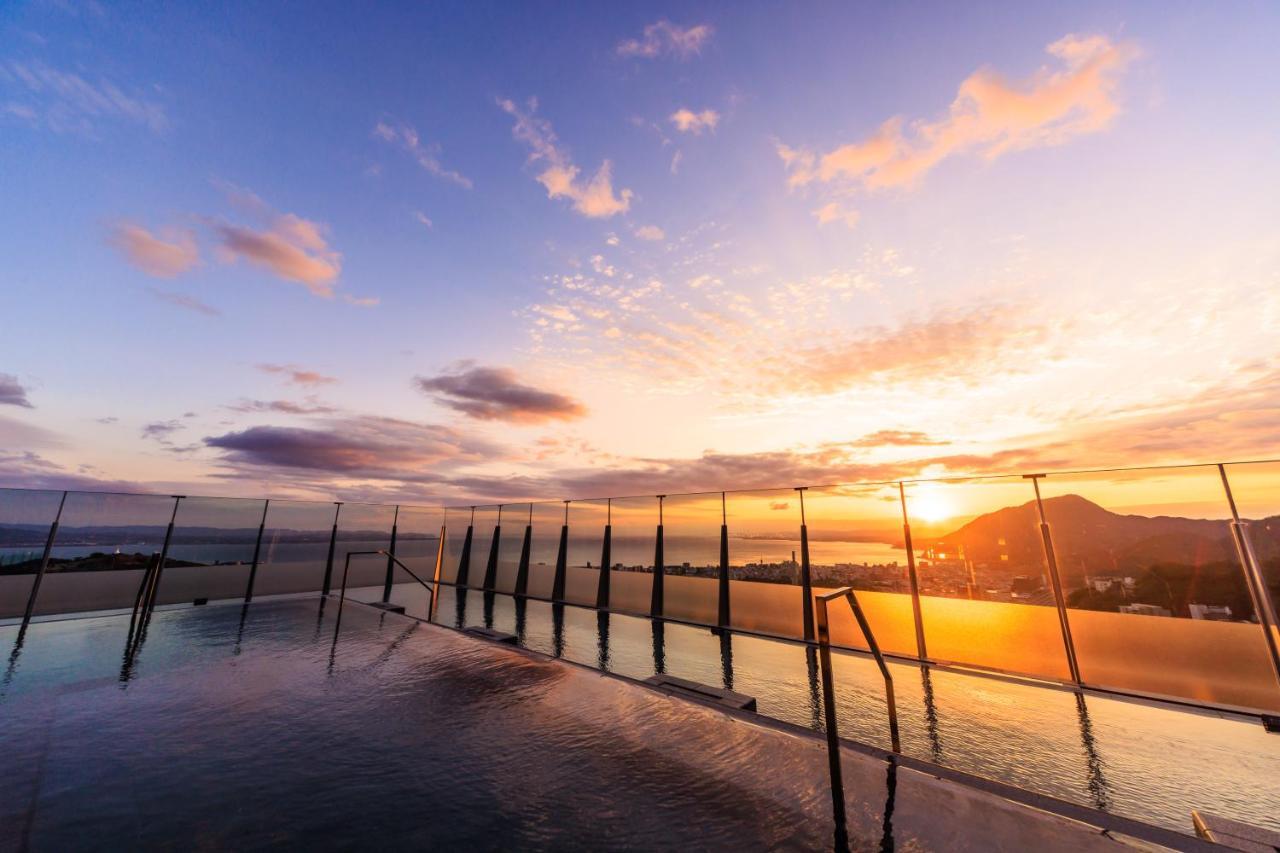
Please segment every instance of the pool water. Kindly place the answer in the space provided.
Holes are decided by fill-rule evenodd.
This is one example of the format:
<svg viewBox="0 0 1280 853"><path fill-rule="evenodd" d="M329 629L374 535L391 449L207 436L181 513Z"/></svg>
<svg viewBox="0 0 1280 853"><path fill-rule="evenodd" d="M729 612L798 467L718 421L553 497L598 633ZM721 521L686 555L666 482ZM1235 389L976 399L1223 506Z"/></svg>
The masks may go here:
<svg viewBox="0 0 1280 853"><path fill-rule="evenodd" d="M1255 718L1092 694L1086 696L1043 683L892 663L904 754L1072 802L1190 833L1192 809L1200 809L1280 831L1280 735L1267 732ZM484 626L516 635L526 648L639 680L660 672L755 696L760 714L821 731L821 697L815 658L801 645L742 635L717 635L706 629L499 595L442 588L434 620L453 627ZM836 653L834 664L841 736L887 749L889 745L883 679L868 656ZM391 597L411 614L426 618L428 597L421 586L400 583ZM381 587L352 591L353 598L380 600Z"/></svg>

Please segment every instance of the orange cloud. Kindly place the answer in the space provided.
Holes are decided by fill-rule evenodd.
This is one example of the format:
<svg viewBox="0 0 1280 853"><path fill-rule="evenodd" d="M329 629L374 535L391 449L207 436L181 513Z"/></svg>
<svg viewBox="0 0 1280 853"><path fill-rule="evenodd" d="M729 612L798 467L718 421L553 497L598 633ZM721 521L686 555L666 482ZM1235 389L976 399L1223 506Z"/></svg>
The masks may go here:
<svg viewBox="0 0 1280 853"><path fill-rule="evenodd" d="M138 225L125 222L117 225L113 228L109 238L110 243L123 253L130 263L150 275L162 278L172 278L185 272L195 266L199 259L199 253L192 231L168 227L159 231L159 236Z"/></svg>
<svg viewBox="0 0 1280 853"><path fill-rule="evenodd" d="M918 121L907 125L901 116L890 118L863 141L840 146L822 155L780 144L777 148L793 188L816 183L847 182L867 190L911 186L941 162L954 155L975 152L990 160L1014 150L1062 144L1072 138L1105 130L1121 110L1114 97L1119 75L1138 53L1131 42L1114 42L1101 35L1067 35L1045 48L1061 65L1056 70L1044 66L1025 81L1009 82L993 69L980 69L963 81L946 115L935 121Z"/></svg>
<svg viewBox="0 0 1280 853"><path fill-rule="evenodd" d="M222 242L223 255L229 262L242 258L273 273L283 279L303 284L315 295L328 298L334 296L333 285L341 271L341 254L329 247L324 235L325 226L290 214L275 217L270 228L260 231L245 227L223 224L215 228Z"/></svg>
<svg viewBox="0 0 1280 853"><path fill-rule="evenodd" d="M580 170L560 147L558 140L549 122L534 115L537 105L536 100L531 100L529 112L524 112L509 99L499 99L498 105L517 120L513 132L516 138L526 143L531 148L530 161L546 161L547 167L535 178L546 188L549 198L566 198L572 200L574 209L588 218L606 218L628 211L633 193L629 188L615 193L612 183L612 163L606 159L592 178L585 182L579 180Z"/></svg>
<svg viewBox="0 0 1280 853"><path fill-rule="evenodd" d="M616 51L619 56L652 59L664 54L673 54L682 60L699 53L703 45L709 40L713 33L713 28L705 23L683 28L664 19L645 27L641 38L625 40L617 45Z"/></svg>
<svg viewBox="0 0 1280 853"><path fill-rule="evenodd" d="M686 108L682 108L670 115L669 119L680 132L691 133L699 136L704 130L714 131L720 119L719 113L710 109L706 109L699 112L694 112Z"/></svg>

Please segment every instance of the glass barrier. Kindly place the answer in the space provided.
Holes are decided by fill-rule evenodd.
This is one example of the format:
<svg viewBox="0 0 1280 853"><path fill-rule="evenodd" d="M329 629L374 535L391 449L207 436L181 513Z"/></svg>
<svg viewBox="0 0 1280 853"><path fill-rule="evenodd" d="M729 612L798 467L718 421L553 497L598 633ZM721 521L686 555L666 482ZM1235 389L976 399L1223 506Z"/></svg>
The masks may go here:
<svg viewBox="0 0 1280 853"><path fill-rule="evenodd" d="M499 519L499 509L497 505L476 506L473 539L466 584L473 588L483 588L493 536Z"/></svg>
<svg viewBox="0 0 1280 853"><path fill-rule="evenodd" d="M897 484L889 485L825 487L805 490L805 503L812 582L816 594L845 586L858 590L858 600L883 652L917 656L917 644L904 540L902 502ZM847 601L835 601L829 607L832 643L859 648L868 648Z"/></svg>
<svg viewBox="0 0 1280 853"><path fill-rule="evenodd" d="M497 573L495 587L498 591L511 593L515 591L520 559L523 550L526 528L530 527L532 515L532 504L508 504L503 507L503 530L499 549Z"/></svg>
<svg viewBox="0 0 1280 853"><path fill-rule="evenodd" d="M331 503L279 500L272 500L268 505L258 574L255 580L255 596L294 593L321 589L327 561L337 506Z"/></svg>
<svg viewBox="0 0 1280 853"><path fill-rule="evenodd" d="M1277 623L1272 625L1275 648L1280 650L1280 462L1268 462L1229 464L1224 466L1241 519L1245 522L1244 532L1251 546L1270 598L1273 613L1277 613Z"/></svg>
<svg viewBox="0 0 1280 853"><path fill-rule="evenodd" d="M157 597L158 604L190 602L199 598L214 600L239 599L245 596L259 528L266 504L261 500L201 497L185 497L179 504L174 531Z"/></svg>
<svg viewBox="0 0 1280 853"><path fill-rule="evenodd" d="M933 659L1063 680L1071 679L1058 612L1047 573L1032 482L1018 476L981 479L906 483L905 496L921 589L921 614L928 655Z"/></svg>
<svg viewBox="0 0 1280 853"><path fill-rule="evenodd" d="M803 637L801 590L799 586L800 516L798 493L793 489L727 492L726 501L730 571L730 623L732 627L795 638Z"/></svg>
<svg viewBox="0 0 1280 853"><path fill-rule="evenodd" d="M1216 465L1133 471L1049 475L1039 482L1064 589L1082 680L1089 684L1254 707L1276 704L1276 686L1264 639L1254 620L1252 601L1229 526L1230 510Z"/></svg>
<svg viewBox="0 0 1280 853"><path fill-rule="evenodd" d="M38 570L50 530L63 496L63 492L13 489L0 489L0 618L22 615L26 608L35 574Z"/></svg>
<svg viewBox="0 0 1280 853"><path fill-rule="evenodd" d="M174 497L161 496L71 492L67 497L51 559L34 611L35 615L132 607L146 567L158 558L175 504Z"/></svg>
<svg viewBox="0 0 1280 853"><path fill-rule="evenodd" d="M573 501L569 506L569 528L567 551L565 601L591 606L596 604L600 580L600 567L604 529L609 516L609 506L606 500Z"/></svg>
<svg viewBox="0 0 1280 853"><path fill-rule="evenodd" d="M340 589L347 553L362 552L389 548L391 531L395 510L393 506L376 504L344 503L338 517L338 527L331 589L336 592ZM348 589L363 587L383 587L387 573L387 561L385 557L374 555L363 555L351 559Z"/></svg>
<svg viewBox="0 0 1280 853"><path fill-rule="evenodd" d="M561 501L532 504L532 534L527 586L527 594L547 598L551 597L558 554L561 530L565 519L565 504Z"/></svg>
<svg viewBox="0 0 1280 853"><path fill-rule="evenodd" d="M611 570L610 580L611 608L618 611L649 615L652 595L652 580L655 552L656 529L658 520L658 499L649 497L613 499L612 503Z"/></svg>
<svg viewBox="0 0 1280 853"><path fill-rule="evenodd" d="M720 543L721 525L727 503L722 504L722 494L718 493L668 496L664 501L663 513L664 541L664 616L715 625L718 618Z"/></svg>

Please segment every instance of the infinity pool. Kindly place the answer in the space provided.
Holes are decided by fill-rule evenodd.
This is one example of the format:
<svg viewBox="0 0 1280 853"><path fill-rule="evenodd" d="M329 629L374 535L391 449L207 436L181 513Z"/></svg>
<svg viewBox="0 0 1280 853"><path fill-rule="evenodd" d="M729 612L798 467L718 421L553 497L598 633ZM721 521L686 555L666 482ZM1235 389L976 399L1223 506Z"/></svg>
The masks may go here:
<svg viewBox="0 0 1280 853"><path fill-rule="evenodd" d="M833 828L824 747L819 739L722 712L600 674L356 604L347 605L336 642L334 603L307 599L157 610L145 641L131 659L122 655L127 615L36 623L8 662L0 692L0 848L19 850L215 849L720 850L830 850ZM1117 843L1095 828L847 749L843 758L852 849L1116 849ZM17 630L7 627L0 637L12 644Z"/></svg>
<svg viewBox="0 0 1280 853"><path fill-rule="evenodd" d="M1201 809L1280 831L1280 735L1267 733L1257 719L1097 695L1084 696L1043 683L891 663L901 721L903 753L1068 801L1191 833L1191 809ZM818 671L803 646L741 635L718 636L707 630L673 623L655 624L646 619L468 591L463 598L454 588L442 588L435 620L452 626L485 626L517 635L526 648L629 677L642 678L661 672L757 697L760 714L821 731L822 727ZM837 653L834 661L841 736L888 749L883 680L870 657ZM425 618L428 598L421 586L397 584L392 601ZM366 600L381 599L381 587L352 593Z"/></svg>

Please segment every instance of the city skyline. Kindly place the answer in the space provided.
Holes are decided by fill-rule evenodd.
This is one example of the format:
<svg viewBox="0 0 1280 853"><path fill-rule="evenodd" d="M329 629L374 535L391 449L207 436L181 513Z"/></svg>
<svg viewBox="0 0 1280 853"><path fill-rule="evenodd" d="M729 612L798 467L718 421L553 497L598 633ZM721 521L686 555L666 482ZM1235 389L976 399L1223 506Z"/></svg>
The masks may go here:
<svg viewBox="0 0 1280 853"><path fill-rule="evenodd" d="M713 5L654 11L452 6L394 14L321 5L290 21L262 10L160 10L146 16L98 5L21 3L0 16L0 153L11 165L0 231L7 266L5 359L0 365L0 485L406 501L586 496L1276 456L1280 382L1270 328L1279 317L1274 150L1280 121L1265 105L1277 63L1269 44L1278 13L1262 3L1229 17L1207 8L1087 4L1062 10L843 9L815 18L758 5L731 16ZM938 521L963 514L964 506L934 508Z"/></svg>

